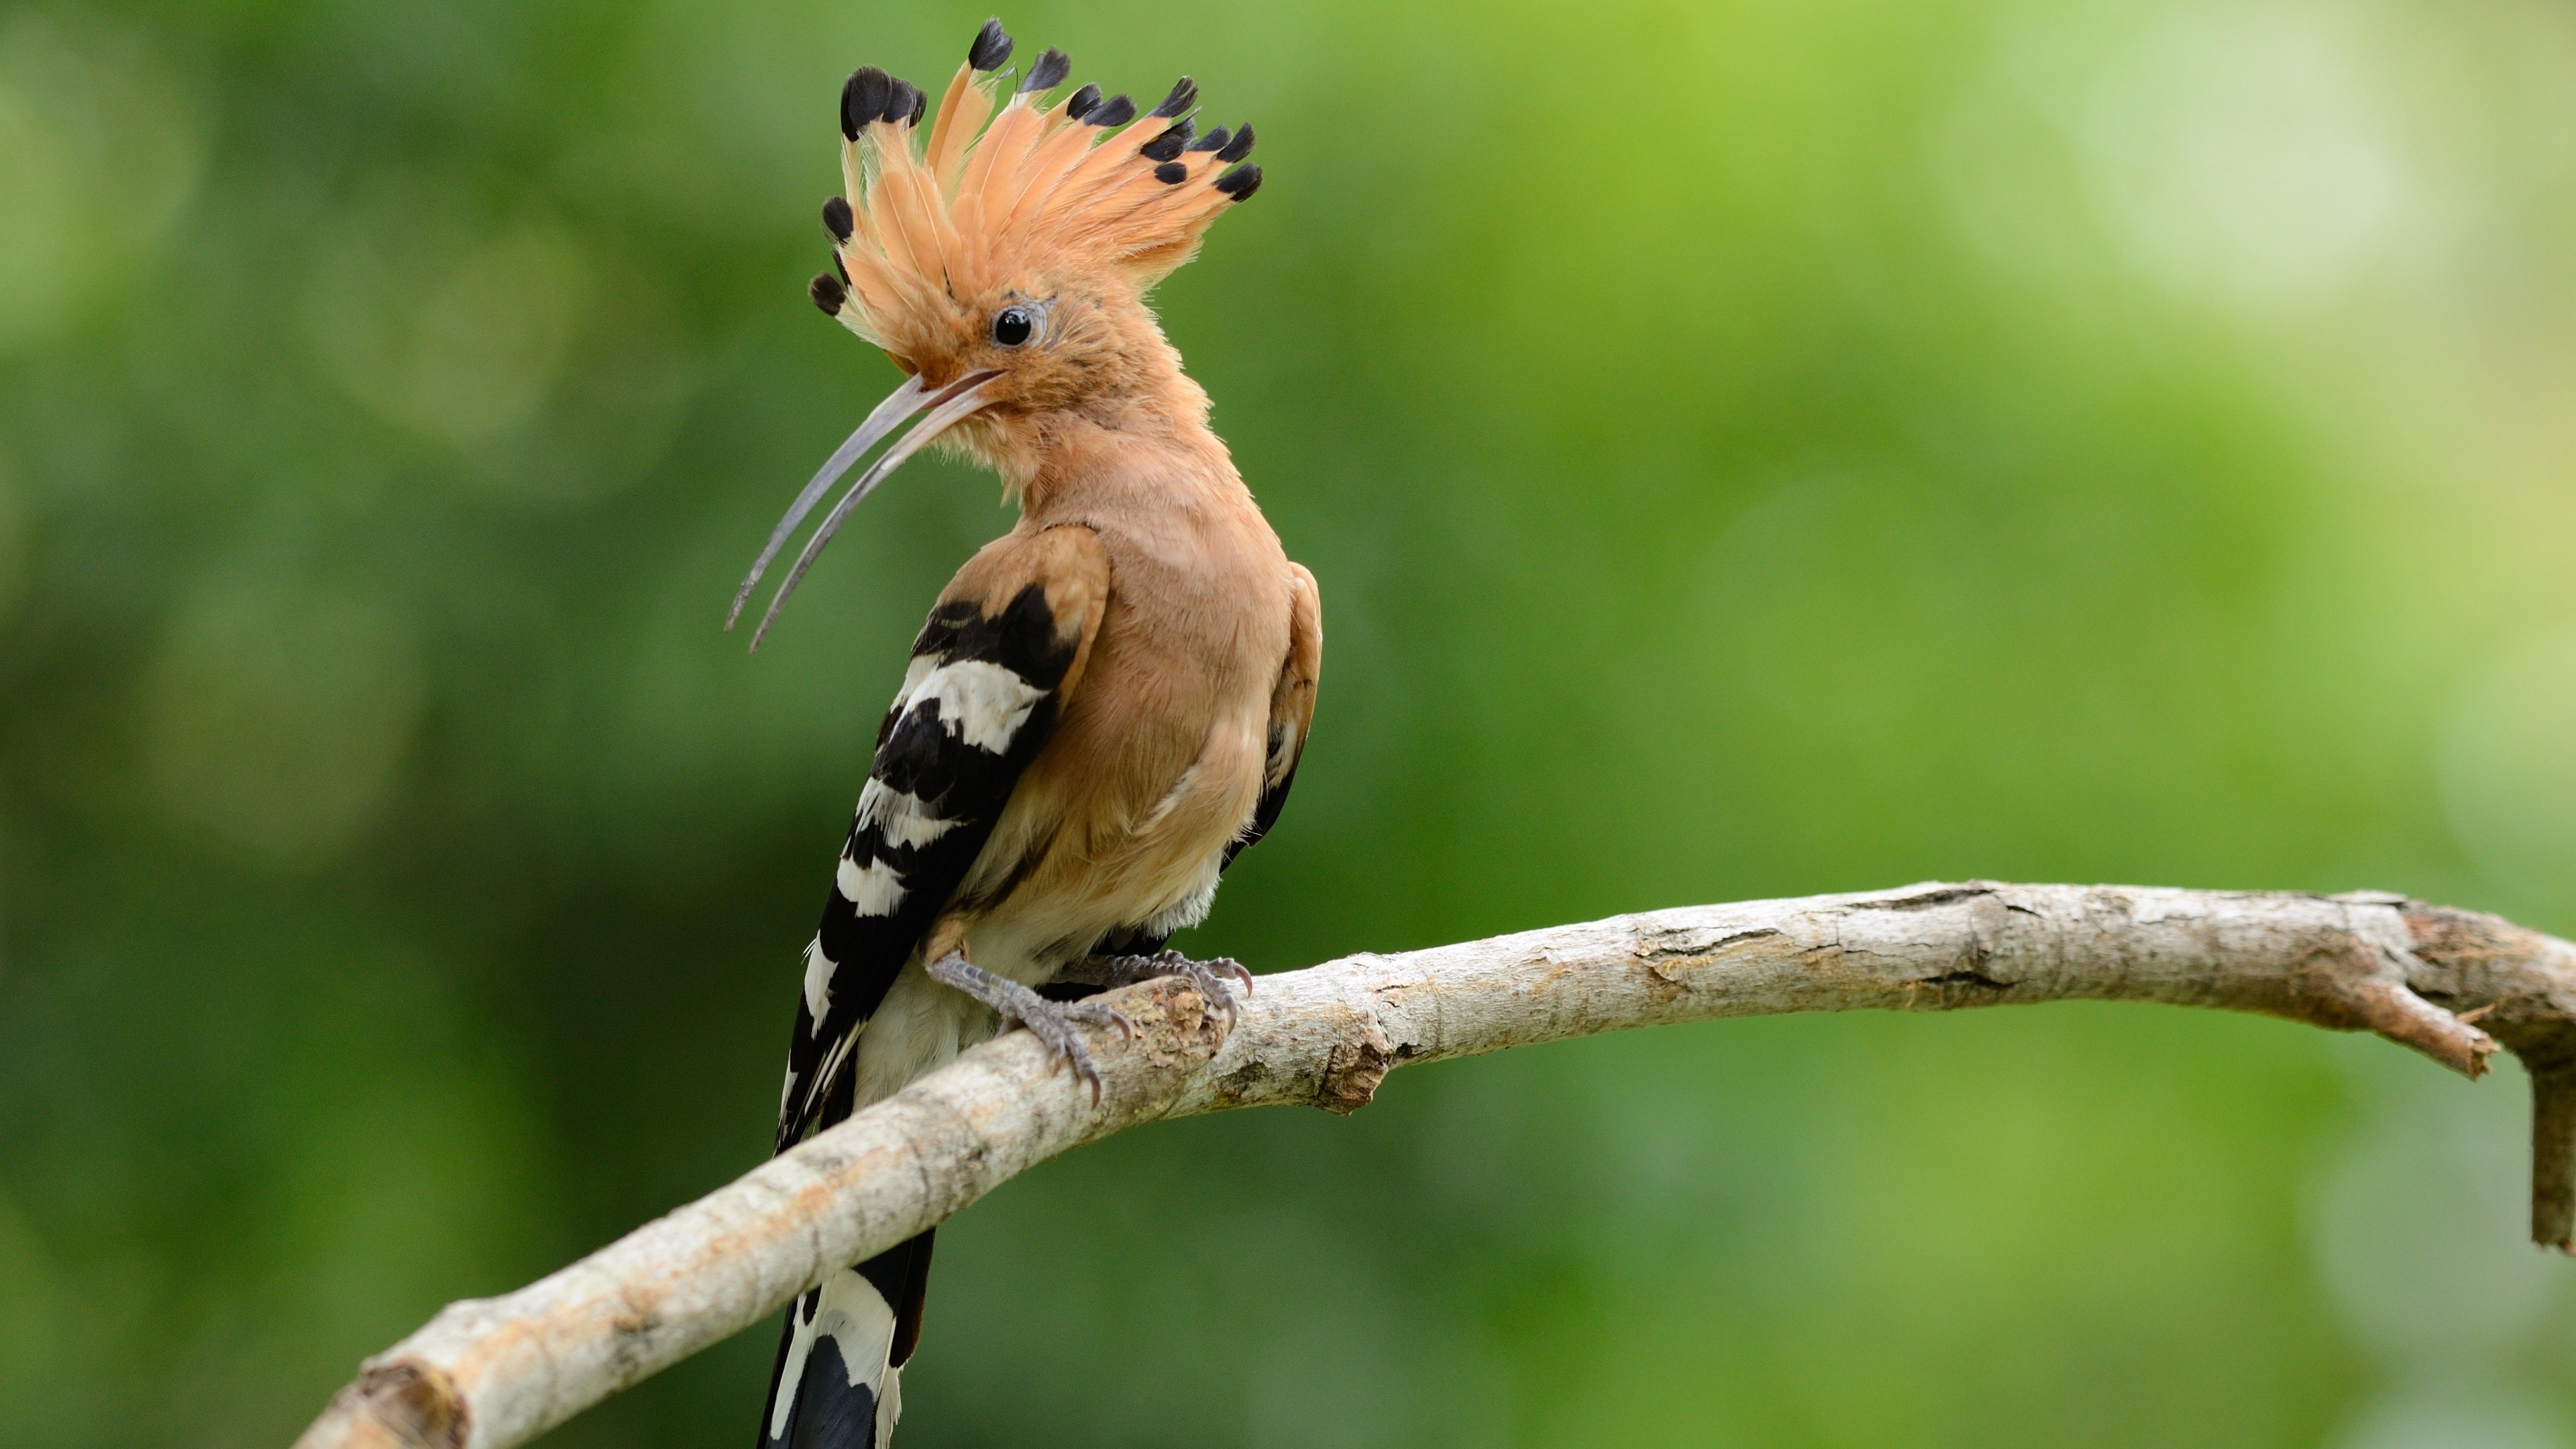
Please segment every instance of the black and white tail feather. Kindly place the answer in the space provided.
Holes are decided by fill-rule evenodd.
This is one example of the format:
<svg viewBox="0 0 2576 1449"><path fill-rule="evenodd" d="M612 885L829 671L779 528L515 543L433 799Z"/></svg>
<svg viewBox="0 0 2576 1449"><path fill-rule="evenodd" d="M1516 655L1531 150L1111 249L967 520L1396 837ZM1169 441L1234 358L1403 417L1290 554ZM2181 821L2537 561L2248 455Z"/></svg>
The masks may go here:
<svg viewBox="0 0 2576 1449"><path fill-rule="evenodd" d="M759 1444L794 1449L844 1449L887 1445L901 1412L900 1369L917 1338L932 1235L926 1232L881 1256L845 1270L792 1304L782 1339Z"/></svg>

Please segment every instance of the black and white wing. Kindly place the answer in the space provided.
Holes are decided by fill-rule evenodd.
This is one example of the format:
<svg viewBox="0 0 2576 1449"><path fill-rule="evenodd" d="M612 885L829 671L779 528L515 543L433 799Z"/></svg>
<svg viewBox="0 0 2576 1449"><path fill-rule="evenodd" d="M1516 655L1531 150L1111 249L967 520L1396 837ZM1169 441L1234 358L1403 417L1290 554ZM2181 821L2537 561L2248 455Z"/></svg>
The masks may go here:
<svg viewBox="0 0 2576 1449"><path fill-rule="evenodd" d="M1106 557L1090 529L1062 527L997 541L975 556L945 591L915 643L901 690L887 713L816 936L808 947L775 1144L780 1152L851 1110L855 1048L866 1023L983 848L1023 770L1049 738L1096 630L1109 585Z"/></svg>

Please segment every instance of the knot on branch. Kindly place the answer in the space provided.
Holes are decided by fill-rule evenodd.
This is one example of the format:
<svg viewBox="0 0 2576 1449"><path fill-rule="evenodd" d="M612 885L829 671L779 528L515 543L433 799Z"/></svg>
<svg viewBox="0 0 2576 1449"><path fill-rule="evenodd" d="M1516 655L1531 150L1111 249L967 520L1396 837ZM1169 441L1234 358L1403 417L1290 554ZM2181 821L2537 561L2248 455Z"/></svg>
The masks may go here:
<svg viewBox="0 0 2576 1449"><path fill-rule="evenodd" d="M1393 1042L1380 1013L1389 998L1401 1000L1408 988L1405 983L1367 980L1378 958L1358 957L1336 964L1353 968L1353 975L1328 989L1285 1001L1267 993L1247 1015L1244 1029L1204 1083L1205 1095L1193 1110L1223 1110L1254 1105L1306 1105L1347 1116L1368 1105L1387 1073L1415 1055L1415 1048Z"/></svg>
<svg viewBox="0 0 2576 1449"><path fill-rule="evenodd" d="M2367 1030L2414 1049L2471 1079L2481 1076L2498 1043L2484 1031L2419 995L2410 982L2407 966L2418 964L2384 947L2357 940L2347 948L2313 950L2286 979L2292 1000L2289 1014L2335 1030Z"/></svg>
<svg viewBox="0 0 2576 1449"><path fill-rule="evenodd" d="M356 1380L341 1389L314 1424L297 1441L296 1449L325 1445L364 1449L461 1449L467 1440L468 1412L450 1376L434 1367L406 1360L369 1363Z"/></svg>
<svg viewBox="0 0 2576 1449"><path fill-rule="evenodd" d="M2559 974L2533 968L2547 964L2576 967L2576 957L2563 943L2491 915L2409 901L2396 902L2410 941L2415 968L2407 976L2420 995L2455 1009L2476 1008L2472 1014L2517 1054L2535 1074L2576 1067L2576 994Z"/></svg>
<svg viewBox="0 0 2576 1449"><path fill-rule="evenodd" d="M1356 1040L1346 1045L1336 1044L1328 1054L1326 1068L1316 1088L1315 1105L1334 1115L1349 1115L1372 1102L1374 1093L1399 1058L1373 1015L1363 1017Z"/></svg>
<svg viewBox="0 0 2576 1449"><path fill-rule="evenodd" d="M1226 1003L1209 1001L1198 986L1186 976L1158 977L1100 997L1126 1017L1135 1032L1134 1041L1115 1046L1116 1037L1097 1038L1095 1049L1134 1059L1144 1070L1138 1077L1116 1072L1117 1086L1126 1086L1145 1097L1160 1099L1173 1094L1187 1075L1214 1057L1232 1028Z"/></svg>

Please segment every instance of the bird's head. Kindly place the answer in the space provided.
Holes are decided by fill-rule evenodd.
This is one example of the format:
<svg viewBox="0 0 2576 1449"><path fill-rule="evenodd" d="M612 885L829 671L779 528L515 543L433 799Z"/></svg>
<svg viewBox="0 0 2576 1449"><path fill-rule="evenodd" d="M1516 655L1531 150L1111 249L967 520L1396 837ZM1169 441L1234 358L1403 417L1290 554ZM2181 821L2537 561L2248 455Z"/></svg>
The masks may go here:
<svg viewBox="0 0 2576 1449"><path fill-rule="evenodd" d="M1260 167L1241 163L1253 144L1252 128L1195 130L1196 86L1185 77L1150 112L1088 84L1051 101L1070 76L1064 53L1045 50L998 103L1014 44L997 21L986 21L932 117L926 92L871 66L849 76L840 103L845 191L822 208L836 263L809 287L815 305L882 350L908 375L802 490L743 583L727 627L795 527L870 447L910 424L825 517L775 596L752 642L755 649L786 598L853 506L914 452L944 436L1005 469L1026 468L1055 423L1070 414L1109 419L1185 395L1174 357L1143 301L1152 286L1190 258L1215 216L1259 187Z"/></svg>

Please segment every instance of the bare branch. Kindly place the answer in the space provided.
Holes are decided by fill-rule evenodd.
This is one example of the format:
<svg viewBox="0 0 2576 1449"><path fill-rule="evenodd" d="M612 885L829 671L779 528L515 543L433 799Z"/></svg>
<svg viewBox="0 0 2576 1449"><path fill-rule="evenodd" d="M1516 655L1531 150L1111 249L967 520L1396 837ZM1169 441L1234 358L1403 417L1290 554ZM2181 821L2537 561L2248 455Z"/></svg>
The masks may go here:
<svg viewBox="0 0 2576 1449"><path fill-rule="evenodd" d="M2535 1091L2533 1237L2565 1251L2576 1232L2576 946L2493 918L2374 893L2339 896L1973 883L1673 910L1387 956L1362 955L1260 979L1234 1030L1184 981L1155 981L1118 995L1138 1038L1094 1037L1104 1092L1100 1104L1025 1031L1005 1034L787 1154L542 1281L500 1298L459 1302L367 1365L298 1442L298 1449L502 1449L759 1320L826 1275L946 1219L1016 1173L1069 1148L1155 1119L1277 1103L1356 1111L1395 1067L1616 1030L1706 1018L1863 1009L1931 1010L2076 999L2147 1001L2265 1013L2339 1030L2371 1030L2474 1078L2500 1040L2529 1067Z"/></svg>

